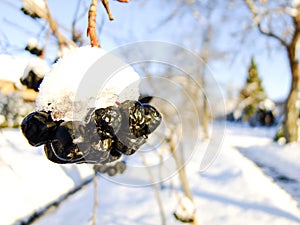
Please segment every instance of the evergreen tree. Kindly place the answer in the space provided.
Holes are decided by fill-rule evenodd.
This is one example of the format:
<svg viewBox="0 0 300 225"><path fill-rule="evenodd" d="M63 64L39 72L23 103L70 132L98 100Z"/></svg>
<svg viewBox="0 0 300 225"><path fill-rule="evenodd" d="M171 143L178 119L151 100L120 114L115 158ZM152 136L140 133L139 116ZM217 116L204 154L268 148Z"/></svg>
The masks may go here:
<svg viewBox="0 0 300 225"><path fill-rule="evenodd" d="M266 99L268 97L267 96L264 89L262 85L262 81L259 76L256 63L253 56L252 56L250 65L248 70L248 74L245 85L244 86L241 90L240 93L240 104L242 105L244 114L242 119L247 120L257 111L259 103Z"/></svg>

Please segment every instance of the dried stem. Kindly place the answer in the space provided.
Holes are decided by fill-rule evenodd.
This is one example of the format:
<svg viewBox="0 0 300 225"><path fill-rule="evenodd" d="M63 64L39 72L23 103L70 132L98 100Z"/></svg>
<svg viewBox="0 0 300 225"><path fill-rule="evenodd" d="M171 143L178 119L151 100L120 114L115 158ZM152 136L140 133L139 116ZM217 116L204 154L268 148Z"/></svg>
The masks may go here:
<svg viewBox="0 0 300 225"><path fill-rule="evenodd" d="M93 212L92 225L96 225L97 217L97 210L99 202L98 201L98 186L97 177L95 173L93 180L94 186L94 205Z"/></svg>
<svg viewBox="0 0 300 225"><path fill-rule="evenodd" d="M62 48L63 45L67 45L76 46L76 44L71 40L60 32L59 32L57 23L51 15L47 2L47 0L44 0L45 8L42 8L33 1L27 0L26 0L26 4L32 9L34 10L34 11L38 16L40 18L44 19L49 25L50 29L52 33L58 40L59 47Z"/></svg>
<svg viewBox="0 0 300 225"><path fill-rule="evenodd" d="M150 179L152 187L153 187L154 192L159 208L160 215L161 219L161 223L162 225L166 225L166 220L163 205L160 195L158 186L159 185L155 184L155 181L148 164L143 154L144 153L140 153L140 155L142 159L144 166L145 166Z"/></svg>
<svg viewBox="0 0 300 225"><path fill-rule="evenodd" d="M101 47L96 34L96 20L97 12L98 0L92 0L92 2L90 6L88 21L88 25L87 34L90 38L91 44L92 47L96 46L100 48ZM114 18L110 10L109 4L109 0L101 0L102 3L107 13L109 18L111 21L115 19ZM119 2L123 3L127 3L130 1L128 0L116 0Z"/></svg>
<svg viewBox="0 0 300 225"><path fill-rule="evenodd" d="M175 162L178 170L178 173L182 188L185 196L189 198L192 202L193 201L193 197L192 192L190 188L187 176L186 171L185 165L182 164L182 158L179 157L176 152L174 143L172 139L173 138L169 138L168 137L167 142L170 148L170 151ZM196 214L194 212L193 218L193 222L191 224L195 225L199 224L197 222Z"/></svg>
<svg viewBox="0 0 300 225"><path fill-rule="evenodd" d="M259 15L259 11L252 0L244 0L246 5L250 11L252 15L253 19L255 25L257 25L259 32L264 35L271 37L279 41L283 46L287 47L288 45L288 44L285 40L274 33L270 31L265 31L262 27L261 23L261 19Z"/></svg>
<svg viewBox="0 0 300 225"><path fill-rule="evenodd" d="M42 18L49 23L50 29L53 35L57 37L59 44L60 49L63 45L71 44L69 45L76 46L76 44L71 40L63 35L58 29L58 25L57 23L51 15L50 10L49 8L46 0L44 0L44 1L46 8L46 12L39 8L38 6L33 3L33 7L35 8L35 12Z"/></svg>
<svg viewBox="0 0 300 225"><path fill-rule="evenodd" d="M98 40L96 32L96 22L97 10L98 0L92 0L89 11L88 16L88 23L87 36L91 37L90 38L91 46L94 47L98 47L100 48L101 46Z"/></svg>
<svg viewBox="0 0 300 225"><path fill-rule="evenodd" d="M105 8L109 18L111 21L114 20L114 19L109 7L109 1L107 0L102 0L102 3Z"/></svg>

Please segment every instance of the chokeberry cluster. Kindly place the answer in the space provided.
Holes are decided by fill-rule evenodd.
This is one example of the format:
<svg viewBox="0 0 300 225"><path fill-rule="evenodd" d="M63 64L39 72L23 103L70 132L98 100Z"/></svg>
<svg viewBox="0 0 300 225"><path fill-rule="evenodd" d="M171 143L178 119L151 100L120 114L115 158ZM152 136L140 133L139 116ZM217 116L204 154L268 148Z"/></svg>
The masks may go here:
<svg viewBox="0 0 300 225"><path fill-rule="evenodd" d="M101 174L105 174L105 173L109 175L110 176L114 176L118 174L123 174L126 169L126 165L125 161L118 161L116 162L115 162L107 164L100 164L94 165L93 169L94 169L95 172Z"/></svg>
<svg viewBox="0 0 300 225"><path fill-rule="evenodd" d="M134 153L145 143L148 136L158 127L161 122L162 118L160 114L154 107L149 104L131 100L128 100L121 103L117 106L113 106L92 110L87 119L87 122L79 121L54 121L51 116L51 112L37 111L29 114L23 121L21 125L22 132L30 144L34 146L44 145L44 150L48 159L56 163L81 163L104 164L115 161L120 158L122 154L126 155L130 155Z"/></svg>

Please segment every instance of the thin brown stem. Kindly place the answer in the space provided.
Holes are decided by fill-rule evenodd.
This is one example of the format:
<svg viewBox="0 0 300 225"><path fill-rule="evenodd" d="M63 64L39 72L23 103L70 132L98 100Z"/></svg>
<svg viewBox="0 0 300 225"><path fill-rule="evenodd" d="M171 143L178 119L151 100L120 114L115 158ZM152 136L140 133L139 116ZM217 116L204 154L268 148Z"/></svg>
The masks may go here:
<svg viewBox="0 0 300 225"><path fill-rule="evenodd" d="M158 205L161 219L161 223L162 225L166 225L166 220L163 205L160 195L159 189L156 183L155 182L154 178L148 164L143 154L144 153L140 153L141 158L149 176L154 192Z"/></svg>
<svg viewBox="0 0 300 225"><path fill-rule="evenodd" d="M89 11L88 16L88 21L87 36L91 37L90 38L90 42L92 47L98 47L100 48L101 46L98 40L96 32L96 20L97 12L98 0L92 0Z"/></svg>
<svg viewBox="0 0 300 225"><path fill-rule="evenodd" d="M193 197L192 192L190 188L186 172L185 164L184 166L182 162L182 157L178 156L176 152L175 146L173 142L172 138L168 138L167 141L167 142L169 145L170 151L175 162L176 166L178 170L179 179L181 183L182 188L185 196L191 200L192 201L193 201ZM195 212L193 216L193 222L190 224L196 225L198 224L196 214Z"/></svg>
<svg viewBox="0 0 300 225"><path fill-rule="evenodd" d="M114 18L110 10L109 5L109 1L107 0L102 0L102 3L107 13L109 18L111 21L115 19Z"/></svg>
<svg viewBox="0 0 300 225"><path fill-rule="evenodd" d="M129 0L117 0L118 2L125 3L129 3L131 1Z"/></svg>
<svg viewBox="0 0 300 225"><path fill-rule="evenodd" d="M277 40L284 46L288 46L288 43L280 37L274 33L270 31L267 31L262 28L260 14L259 16L259 11L255 4L252 0L244 0L247 7L250 11L252 15L254 22L257 26L260 33L267 36L271 37Z"/></svg>
<svg viewBox="0 0 300 225"><path fill-rule="evenodd" d="M93 180L94 186L94 205L93 212L92 225L96 225L97 217L97 209L99 204L98 199L98 186L97 177L95 173Z"/></svg>

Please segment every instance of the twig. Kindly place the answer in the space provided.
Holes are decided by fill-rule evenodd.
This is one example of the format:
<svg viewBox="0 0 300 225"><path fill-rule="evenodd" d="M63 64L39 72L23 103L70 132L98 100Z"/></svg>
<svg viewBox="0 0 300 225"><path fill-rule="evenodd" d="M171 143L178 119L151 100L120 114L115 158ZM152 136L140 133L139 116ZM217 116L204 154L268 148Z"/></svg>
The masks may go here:
<svg viewBox="0 0 300 225"><path fill-rule="evenodd" d="M93 212L92 225L96 225L97 219L97 208L99 203L98 200L98 185L97 178L98 178L96 174L95 174L93 179L94 189L94 205Z"/></svg>
<svg viewBox="0 0 300 225"><path fill-rule="evenodd" d="M187 176L186 171L185 165L182 164L182 159L180 159L176 153L175 146L172 140L172 138L168 138L167 141L169 145L171 154L174 159L176 166L178 170L178 173L182 188L185 196L189 198L192 202L193 201L193 197L189 184ZM198 225L197 220L195 212L193 216L193 220L192 224L194 225Z"/></svg>
<svg viewBox="0 0 300 225"><path fill-rule="evenodd" d="M47 22L48 20L50 28L54 36L55 35L57 38L59 43L59 47L62 48L62 46L66 45L65 37L64 39L58 31L58 25L54 19L52 17L46 0L44 0L45 5L46 9L46 16L45 18Z"/></svg>
<svg viewBox="0 0 300 225"><path fill-rule="evenodd" d="M288 43L280 37L274 33L270 31L267 31L263 30L262 25L261 27L261 23L258 23L257 27L258 27L259 32L264 35L271 37L279 41L283 46L287 47L288 45Z"/></svg>
<svg viewBox="0 0 300 225"><path fill-rule="evenodd" d="M68 44L74 46L76 46L76 44L71 40L62 34L58 29L58 25L57 23L51 15L48 5L46 0L44 0L45 5L45 9L41 8L33 1L28 1L26 2L31 9L34 9L34 11L39 17L44 19L49 25L52 33L58 40L60 47L64 44Z"/></svg>
<svg viewBox="0 0 300 225"><path fill-rule="evenodd" d="M98 0L92 0L90 7L88 19L88 23L87 36L91 37L90 38L91 46L93 47L95 46L100 48L101 46L98 40L96 32L96 20L97 12ZM114 18L110 10L109 4L109 0L101 0L102 3L107 13L109 18L111 21L115 19ZM127 3L130 1L128 0L116 0L119 2L123 3Z"/></svg>
<svg viewBox="0 0 300 225"><path fill-rule="evenodd" d="M97 10L98 0L92 0L89 11L88 16L88 21L87 36L91 37L90 38L90 42L92 47L98 47L100 48L101 46L98 40L96 32L96 22Z"/></svg>
<svg viewBox="0 0 300 225"><path fill-rule="evenodd" d="M247 7L250 11L252 15L254 22L254 23L258 28L259 32L264 35L271 37L279 41L283 46L287 47L288 45L288 43L282 38L274 33L270 31L267 31L263 29L261 23L261 19L259 15L259 11L257 7L255 5L253 1L249 0L244 0Z"/></svg>
<svg viewBox="0 0 300 225"><path fill-rule="evenodd" d="M23 26L17 22L9 20L5 18L4 17L3 22L6 23L8 24L6 25L13 26L17 29L25 33L26 34L31 35L35 35L37 34L26 27Z"/></svg>
<svg viewBox="0 0 300 225"><path fill-rule="evenodd" d="M102 3L105 8L109 18L111 21L114 20L114 19L109 7L109 1L107 0L102 0Z"/></svg>
<svg viewBox="0 0 300 225"><path fill-rule="evenodd" d="M82 0L79 0L77 4L72 23L72 27L71 31L72 35L72 40L79 45L83 45L84 41L82 35L82 33L77 30L76 27L77 23L81 18L85 17L88 7L84 6L82 6ZM83 8L84 8L81 13L80 15L80 9Z"/></svg>
<svg viewBox="0 0 300 225"><path fill-rule="evenodd" d="M166 220L163 206L159 191L157 184L155 184L154 178L149 167L143 154L144 153L140 153L140 155L142 159L143 163L146 168L148 174L151 182L151 186L153 187L154 192L159 208L160 215L161 219L161 223L162 225L166 225Z"/></svg>

